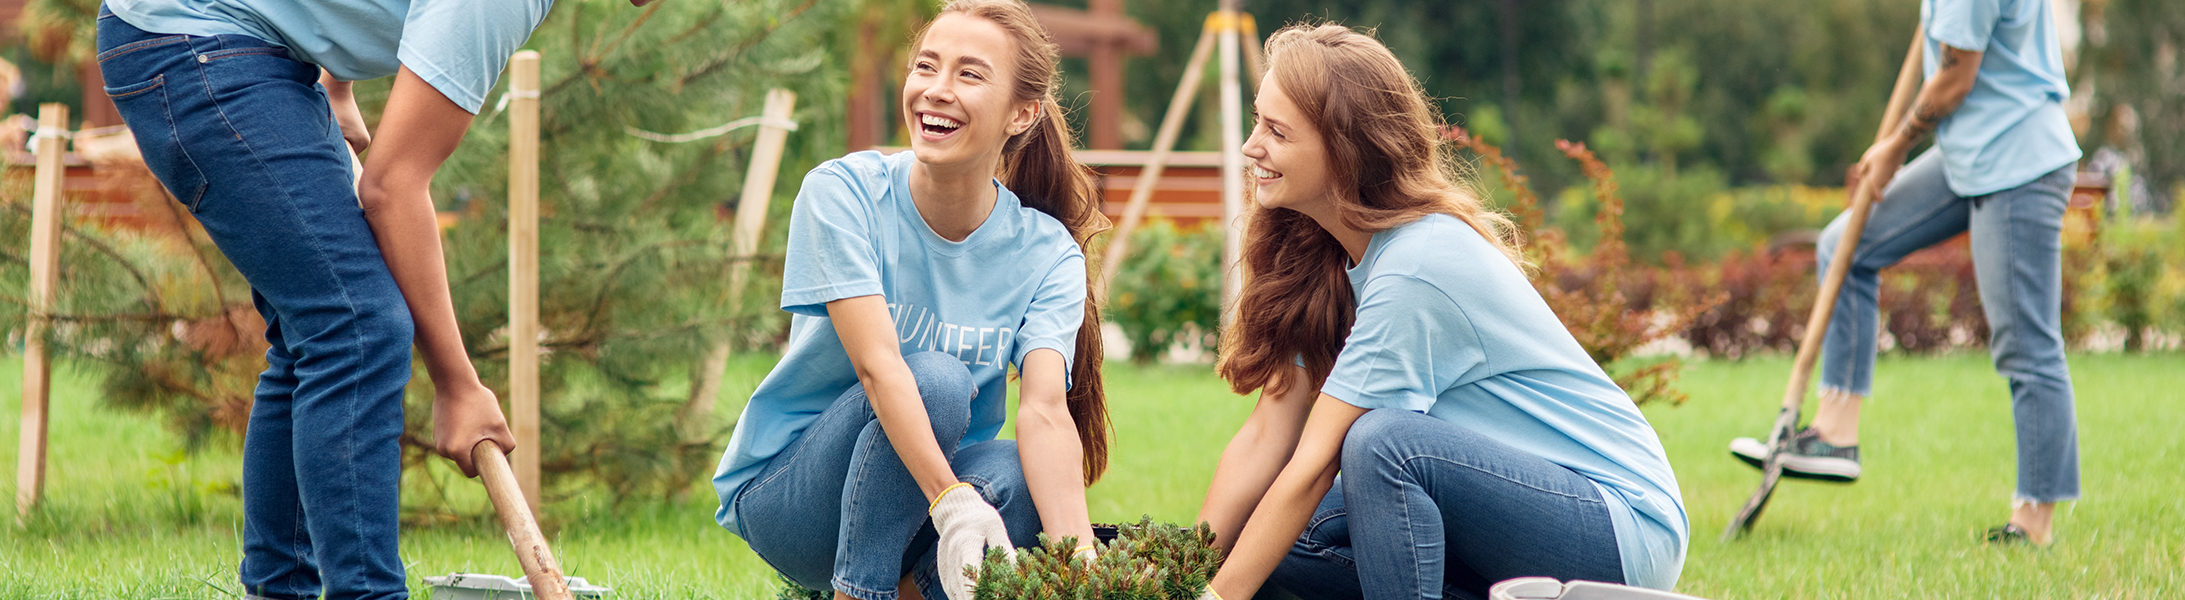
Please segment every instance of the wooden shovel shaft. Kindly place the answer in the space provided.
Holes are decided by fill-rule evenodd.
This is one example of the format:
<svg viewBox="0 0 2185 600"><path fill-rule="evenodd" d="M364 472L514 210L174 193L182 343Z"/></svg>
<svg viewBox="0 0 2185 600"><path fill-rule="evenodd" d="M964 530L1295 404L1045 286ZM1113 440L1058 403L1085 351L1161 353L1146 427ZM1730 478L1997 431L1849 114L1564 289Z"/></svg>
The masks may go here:
<svg viewBox="0 0 2185 600"><path fill-rule="evenodd" d="M1786 388L1783 406L1794 411L1800 408L1814 367L1843 282L1846 277L1878 189L1863 183L1851 191L1851 213L1821 285L1795 360L1793 374ZM1917 33L1902 66L1876 137L1877 143L1892 134L1916 97L1920 81L1921 54L1925 36Z"/></svg>
<svg viewBox="0 0 2185 600"><path fill-rule="evenodd" d="M473 447L472 457L485 487L511 543L535 597L544 600L574 600L563 572L538 527L506 456L494 442L486 439Z"/></svg>
<svg viewBox="0 0 2185 600"><path fill-rule="evenodd" d="M1129 239L1144 217L1156 184L1162 175L1183 123L1196 96L1206 60L1214 49L1217 33L1210 20L1187 62L1186 70L1158 129L1149 160L1142 166L1117 228L1112 234L1102 256L1100 287L1097 291L1100 296L1108 296L1109 288L1129 250Z"/></svg>
<svg viewBox="0 0 2185 600"><path fill-rule="evenodd" d="M1782 475L1784 454L1801 412L1803 402L1842 284L1846 277L1879 189L1867 179L1851 190L1850 214L1819 289L1794 362L1792 374L1787 384L1778 417L1771 427L1767 442L1768 454L1762 465L1763 481L1724 530L1722 540L1734 539L1750 529L1766 506ZM1891 135L1916 98L1921 78L1924 29L1915 34L1894 86L1876 136L1877 143Z"/></svg>

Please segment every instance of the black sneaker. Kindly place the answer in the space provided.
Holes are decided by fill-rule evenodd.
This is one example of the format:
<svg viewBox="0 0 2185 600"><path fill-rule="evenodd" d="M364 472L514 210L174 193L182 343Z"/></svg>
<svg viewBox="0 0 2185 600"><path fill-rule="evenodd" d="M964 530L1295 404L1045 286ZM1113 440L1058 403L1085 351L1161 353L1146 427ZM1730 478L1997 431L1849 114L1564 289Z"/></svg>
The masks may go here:
<svg viewBox="0 0 2185 600"><path fill-rule="evenodd" d="M1811 427L1799 430L1790 441L1787 455L1783 461L1784 475L1789 477L1847 483L1856 481L1861 474L1857 445L1840 447L1823 442ZM1768 454L1768 447L1764 442L1753 438L1740 437L1732 441L1730 447L1732 455L1756 468L1762 468Z"/></svg>
<svg viewBox="0 0 2185 600"><path fill-rule="evenodd" d="M1987 530L1985 534L1985 541L1991 544L2000 545L2010 545L2031 544L2030 535L2023 529L2014 524L2008 524Z"/></svg>

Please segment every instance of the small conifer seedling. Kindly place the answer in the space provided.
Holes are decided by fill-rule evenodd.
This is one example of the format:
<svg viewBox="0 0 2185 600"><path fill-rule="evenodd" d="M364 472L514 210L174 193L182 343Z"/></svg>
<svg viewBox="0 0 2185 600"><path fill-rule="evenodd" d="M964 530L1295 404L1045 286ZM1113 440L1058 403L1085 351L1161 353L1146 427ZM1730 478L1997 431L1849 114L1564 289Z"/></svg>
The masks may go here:
<svg viewBox="0 0 2185 600"><path fill-rule="evenodd" d="M1148 516L1138 523L1118 526L1118 538L1103 544L1095 544L1097 558L1087 562L1073 552L1079 546L1074 537L1055 541L1042 534L1040 547L1020 551L1013 564L999 549L992 549L975 574L974 597L978 600L1193 600L1199 597L1220 565L1220 554L1214 547L1214 534L1205 523L1189 529L1169 524L1154 525Z"/></svg>
<svg viewBox="0 0 2185 600"><path fill-rule="evenodd" d="M1095 545L1097 558L1088 562L1074 554L1079 545L1073 536L1055 540L1041 534L1040 547L1021 550L1013 563L1001 549L990 549L983 563L973 572L975 600L1194 600L1202 594L1220 565L1221 557L1213 544L1215 535L1205 523L1189 529L1171 524L1154 524L1148 516L1137 523L1115 526L1116 538ZM783 577L783 586L777 593L776 600L823 600L832 596L828 591L807 589Z"/></svg>

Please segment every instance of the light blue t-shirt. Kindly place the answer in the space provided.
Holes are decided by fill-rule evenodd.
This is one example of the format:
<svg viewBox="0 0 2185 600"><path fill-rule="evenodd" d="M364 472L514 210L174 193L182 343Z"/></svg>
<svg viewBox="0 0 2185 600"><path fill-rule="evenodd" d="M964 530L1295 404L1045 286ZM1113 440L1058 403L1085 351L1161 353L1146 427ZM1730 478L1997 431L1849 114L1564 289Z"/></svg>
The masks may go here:
<svg viewBox="0 0 2185 600"><path fill-rule="evenodd" d="M1322 392L1364 409L1397 409L1421 412L1570 469L1595 482L1609 510L1628 583L1665 590L1675 586L1687 548L1688 523L1677 482L1656 433L1630 399L1583 350L1519 270L1470 226L1453 216L1438 214L1373 235L1360 263L1348 270L1358 305L1354 324Z"/></svg>
<svg viewBox="0 0 2185 600"><path fill-rule="evenodd" d="M399 66L407 66L427 83L470 113L477 114L512 53L520 48L550 9L553 0L480 1L476 0L105 0L109 10L128 24L149 32L206 36L244 35L286 47L299 60L324 68L338 79L348 81L372 79L396 74Z"/></svg>
<svg viewBox="0 0 2185 600"><path fill-rule="evenodd" d="M1935 145L1942 151L1947 184L1954 193L1970 198L2021 186L2078 160L2082 156L2061 103L2070 95L2049 0L1923 0L1920 8L1926 34L1922 63L1925 77L1932 78L1939 67L1942 45L1984 52L1973 86L1959 108L1937 126Z"/></svg>
<svg viewBox="0 0 2185 600"><path fill-rule="evenodd" d="M903 354L937 350L954 355L968 367L977 391L962 446L997 438L1006 418L1005 367L1019 364L1033 349L1054 349L1071 365L1087 292L1085 257L1064 226L1050 216L1022 205L1016 195L995 181L998 198L987 220L961 242L950 242L929 228L912 200L907 183L914 155L903 151L888 157L868 150L823 163L807 174L793 208L785 261L781 308L794 314L782 358L753 393L736 426L713 481L722 504L715 518L728 530L740 533L733 504L743 488L768 462L799 438L816 417L859 380L826 311L825 302L879 294L887 300Z"/></svg>

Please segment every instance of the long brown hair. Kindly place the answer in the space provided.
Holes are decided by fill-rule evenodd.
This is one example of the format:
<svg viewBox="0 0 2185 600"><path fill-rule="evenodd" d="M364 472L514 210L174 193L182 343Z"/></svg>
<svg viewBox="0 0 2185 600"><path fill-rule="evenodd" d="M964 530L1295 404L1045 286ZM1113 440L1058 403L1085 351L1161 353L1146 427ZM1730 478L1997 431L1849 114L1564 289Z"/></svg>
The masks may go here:
<svg viewBox="0 0 2185 600"><path fill-rule="evenodd" d="M1059 48L1024 3L1018 0L955 0L946 5L939 14L959 13L988 20L1000 26L1013 41L1016 70L1012 88L1014 100L1039 102L1038 123L1006 141L998 175L1003 185L1016 194L1024 205L1049 215L1064 225L1082 250L1091 237L1108 229L1111 225L1100 209L1100 199L1088 169L1074 161L1072 133L1053 93L1059 82ZM1100 478L1107 466L1110 427L1101 376L1103 353L1098 287L1092 279L1098 272L1087 255L1087 294L1084 304L1084 319L1076 338L1075 363L1071 368L1072 385L1066 396L1068 409L1077 428L1083 451L1085 482L1089 485ZM924 30L916 36L913 47L923 43Z"/></svg>
<svg viewBox="0 0 2185 600"><path fill-rule="evenodd" d="M1449 214L1468 224L1516 264L1517 232L1507 217L1484 206L1440 136L1443 124L1432 103L1398 59L1373 36L1333 24L1288 26L1269 37L1265 47L1272 85L1280 86L1323 137L1327 146L1334 207L1343 225L1366 232L1384 231L1433 214ZM1222 339L1218 372L1240 394L1260 389L1279 394L1300 383L1319 390L1332 368L1355 318L1355 301L1346 270L1349 258L1341 244L1312 218L1293 210L1260 206L1255 202L1249 216L1241 265L1246 279L1233 320ZM1276 377L1300 359L1310 380L1301 382Z"/></svg>

